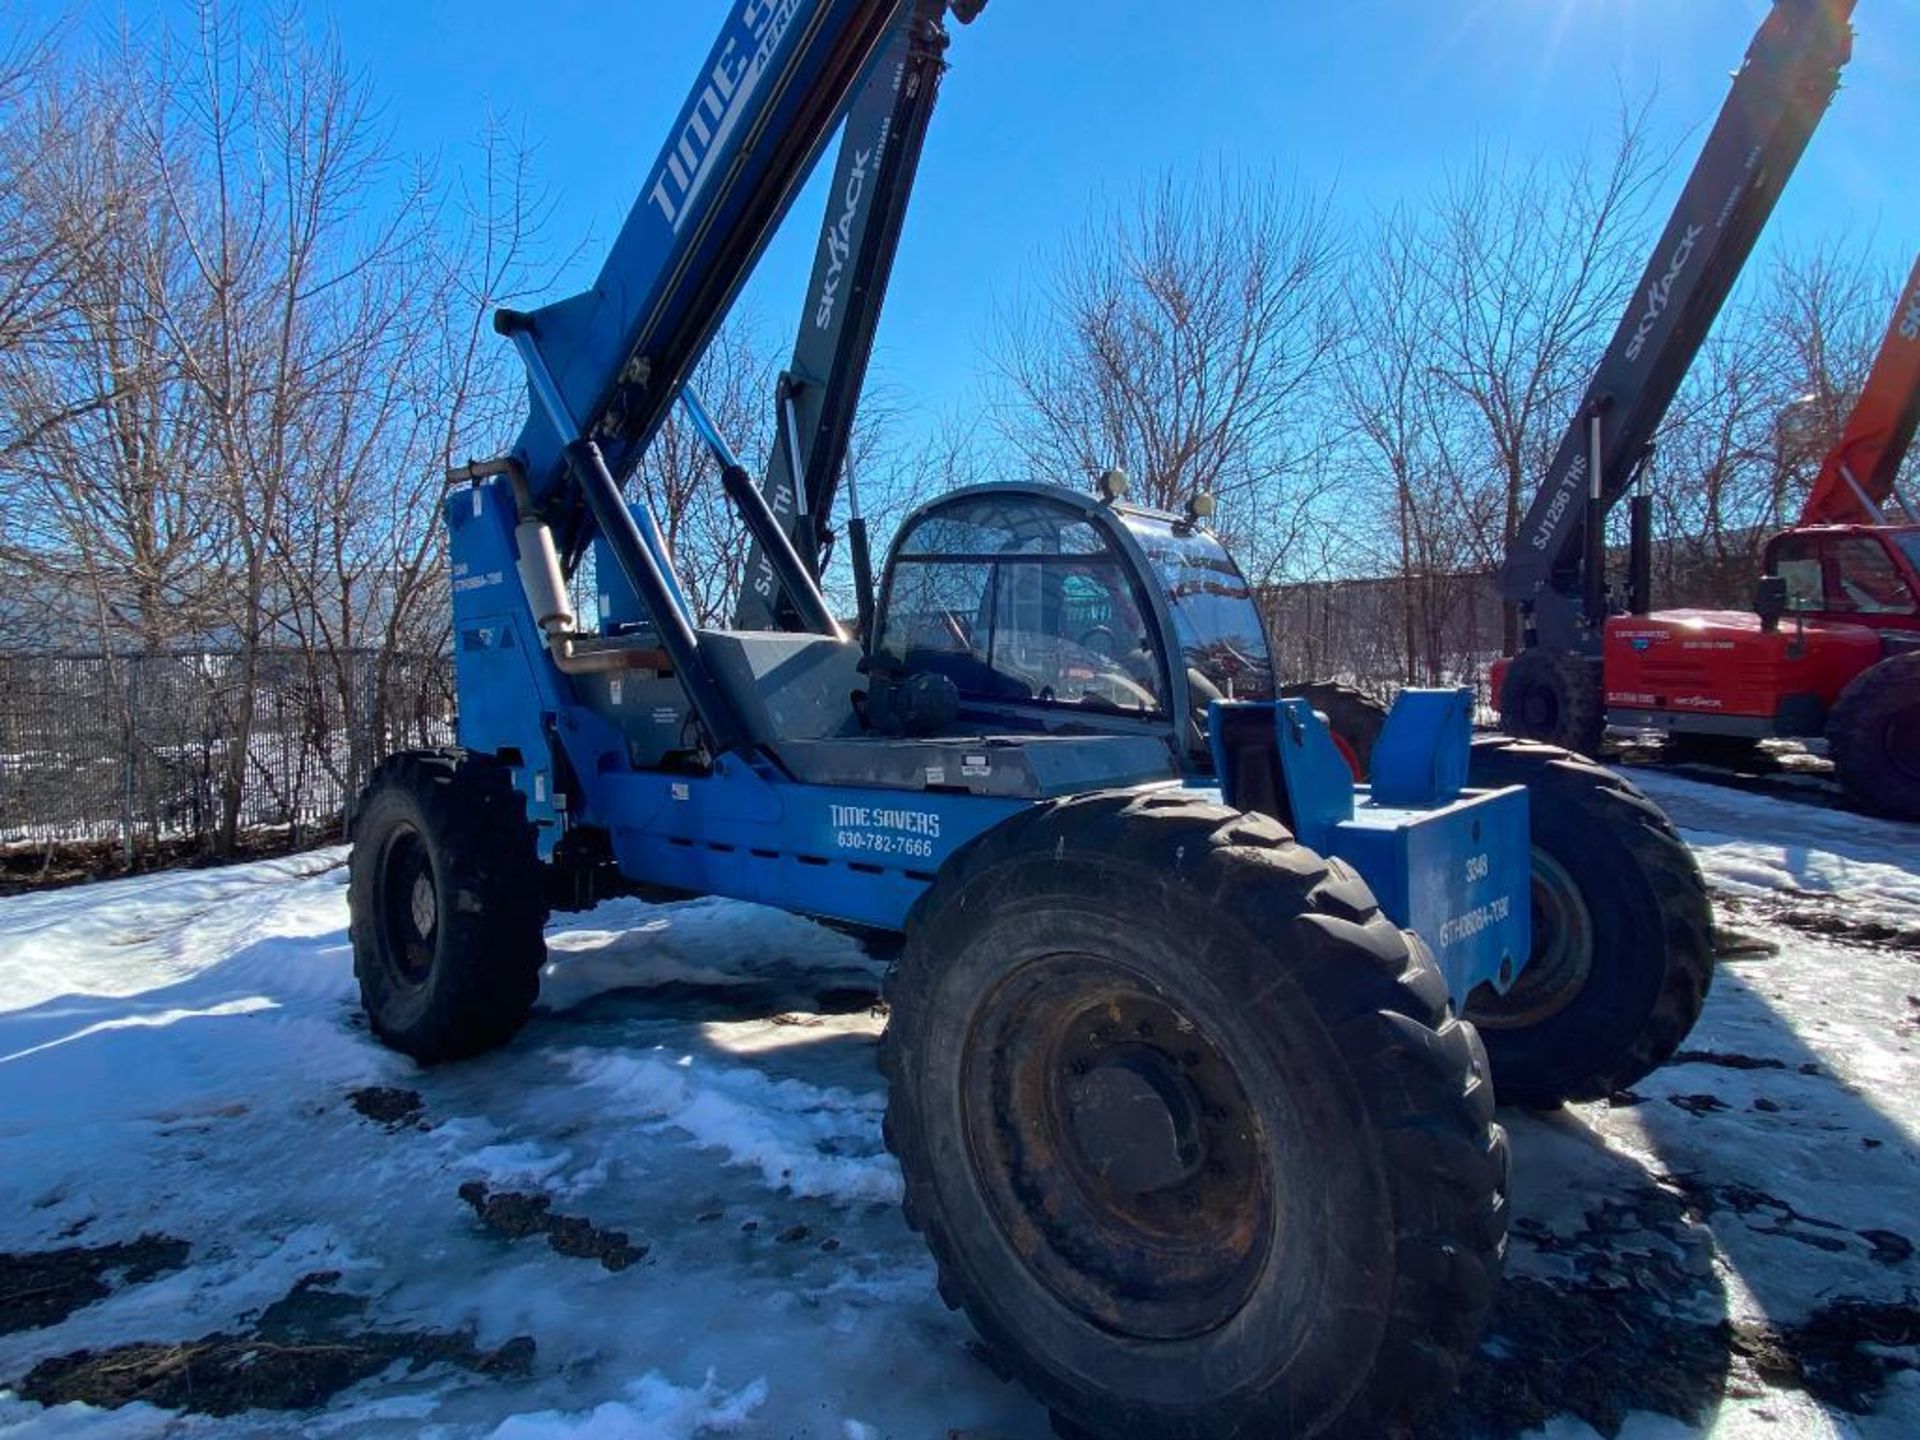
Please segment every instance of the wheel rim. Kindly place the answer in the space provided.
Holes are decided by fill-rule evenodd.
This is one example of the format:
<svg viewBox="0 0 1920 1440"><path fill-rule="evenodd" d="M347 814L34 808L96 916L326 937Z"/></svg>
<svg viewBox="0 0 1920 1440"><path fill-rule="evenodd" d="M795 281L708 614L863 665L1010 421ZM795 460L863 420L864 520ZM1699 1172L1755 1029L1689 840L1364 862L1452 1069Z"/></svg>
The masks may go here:
<svg viewBox="0 0 1920 1440"><path fill-rule="evenodd" d="M1527 687L1523 692L1520 710L1522 721L1533 732L1544 735L1556 733L1561 719L1561 707L1556 693L1548 686L1535 684Z"/></svg>
<svg viewBox="0 0 1920 1440"><path fill-rule="evenodd" d="M1486 986L1477 988L1467 1009L1467 1019L1487 1029L1515 1029L1535 1025L1561 1012L1577 997L1592 975L1595 946L1593 916L1578 886L1564 867L1539 847L1532 848L1530 894L1532 939L1528 963L1512 987L1503 995Z"/></svg>
<svg viewBox="0 0 1920 1440"><path fill-rule="evenodd" d="M1267 1137L1237 1074L1203 1032L1141 978L1114 963L1087 955L1056 955L1031 962L1000 983L978 1014L964 1052L962 1088L969 1159L1005 1238L1033 1275L1060 1301L1103 1330L1141 1339L1184 1339L1219 1327L1242 1309L1267 1265L1275 1211Z"/></svg>
<svg viewBox="0 0 1920 1440"><path fill-rule="evenodd" d="M379 915L383 942L382 950L396 976L409 985L423 984L431 972L438 939L439 901L429 853L423 837L411 826L401 825L389 839L381 859Z"/></svg>
<svg viewBox="0 0 1920 1440"><path fill-rule="evenodd" d="M1901 708L1888 717L1882 733L1882 749L1892 767L1907 779L1920 783L1920 704Z"/></svg>

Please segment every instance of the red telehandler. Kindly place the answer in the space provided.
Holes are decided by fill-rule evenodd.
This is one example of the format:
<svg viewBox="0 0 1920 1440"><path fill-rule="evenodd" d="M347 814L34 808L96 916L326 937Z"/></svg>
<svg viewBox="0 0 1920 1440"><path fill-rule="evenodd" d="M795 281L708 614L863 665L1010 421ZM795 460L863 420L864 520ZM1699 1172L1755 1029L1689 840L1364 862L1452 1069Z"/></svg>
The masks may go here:
<svg viewBox="0 0 1920 1440"><path fill-rule="evenodd" d="M1896 477L1920 419L1920 266L1916 260L1873 368L1837 444L1828 453L1797 524L1768 541L1753 611L1677 610L1618 617L1607 625L1603 665L1608 724L1666 731L1681 742L1737 749L1771 736L1824 737L1845 790L1856 803L1902 818L1920 820L1920 519L1896 489Z"/></svg>
<svg viewBox="0 0 1920 1440"><path fill-rule="evenodd" d="M1646 612L1644 580L1627 587L1639 604L1605 619L1598 675L1575 656L1536 648L1495 669L1503 729L1592 753L1605 728L1664 731L1685 749L1728 756L1770 737L1824 738L1842 785L1854 803L1898 818L1920 819L1920 518L1897 489L1896 478L1920 420L1920 262L1916 261L1865 385L1838 441L1828 453L1797 524L1768 541L1752 611L1687 609ZM1644 526L1636 526L1631 569L1642 577L1646 571Z"/></svg>

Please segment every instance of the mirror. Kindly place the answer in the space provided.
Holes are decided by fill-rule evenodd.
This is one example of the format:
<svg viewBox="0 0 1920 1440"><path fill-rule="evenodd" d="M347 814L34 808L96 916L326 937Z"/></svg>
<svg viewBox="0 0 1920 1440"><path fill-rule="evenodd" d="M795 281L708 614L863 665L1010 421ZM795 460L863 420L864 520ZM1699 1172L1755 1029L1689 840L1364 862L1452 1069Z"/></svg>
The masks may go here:
<svg viewBox="0 0 1920 1440"><path fill-rule="evenodd" d="M1763 629L1770 632L1777 629L1781 618L1789 609L1789 594L1787 581L1783 576L1773 574L1760 577L1756 584L1753 606L1761 621Z"/></svg>

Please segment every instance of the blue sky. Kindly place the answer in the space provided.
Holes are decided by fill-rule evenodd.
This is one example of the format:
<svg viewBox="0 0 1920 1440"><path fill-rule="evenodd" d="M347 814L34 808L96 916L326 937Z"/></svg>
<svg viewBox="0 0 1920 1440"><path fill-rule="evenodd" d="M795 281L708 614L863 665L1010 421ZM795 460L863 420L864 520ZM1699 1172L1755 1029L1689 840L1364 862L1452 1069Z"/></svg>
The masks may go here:
<svg viewBox="0 0 1920 1440"><path fill-rule="evenodd" d="M1119 196L1149 171L1198 163L1270 167L1334 186L1349 213L1415 198L1483 143L1560 151L1604 137L1620 93L1641 98L1657 84L1656 130L1666 142L1703 134L1768 0L1099 0L992 0L979 22L955 33L948 75L888 302L875 371L906 401L927 413L968 404L980 393L979 346L992 305L1018 295L1048 254L1102 197ZM590 236L586 254L556 293L585 284L625 215L725 11L725 0L539 0L342 0L310 4L309 16L334 30L381 100L399 146L462 161L487 107L510 120L537 148L536 169L558 201L550 237L560 249ZM1902 271L1920 244L1920 0L1859 0L1855 61L1770 227L1766 248L1858 236ZM747 303L782 337L796 321L824 193L816 179L747 292ZM132 14L179 13L178 0L130 0Z"/></svg>

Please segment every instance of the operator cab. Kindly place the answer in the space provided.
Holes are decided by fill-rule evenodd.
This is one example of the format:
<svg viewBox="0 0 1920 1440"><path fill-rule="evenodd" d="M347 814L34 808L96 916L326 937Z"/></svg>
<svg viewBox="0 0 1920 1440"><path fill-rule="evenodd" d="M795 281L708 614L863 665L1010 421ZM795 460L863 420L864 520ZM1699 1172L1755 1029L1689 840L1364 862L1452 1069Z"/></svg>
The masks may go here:
<svg viewBox="0 0 1920 1440"><path fill-rule="evenodd" d="M1274 692L1273 668L1252 590L1218 540L1192 518L1127 506L1047 485L993 484L958 491L922 508L906 521L895 543L875 620L870 666L877 674L938 675L953 684L962 716L1006 726L1050 731L1141 728L1165 732L1173 716L1185 718L1188 748L1205 750L1205 707L1214 698L1268 699Z"/></svg>
<svg viewBox="0 0 1920 1440"><path fill-rule="evenodd" d="M1874 625L1920 624L1920 527L1838 526L1802 528L1779 535L1767 549L1764 573L1779 576L1785 583L1787 612L1807 617Z"/></svg>

